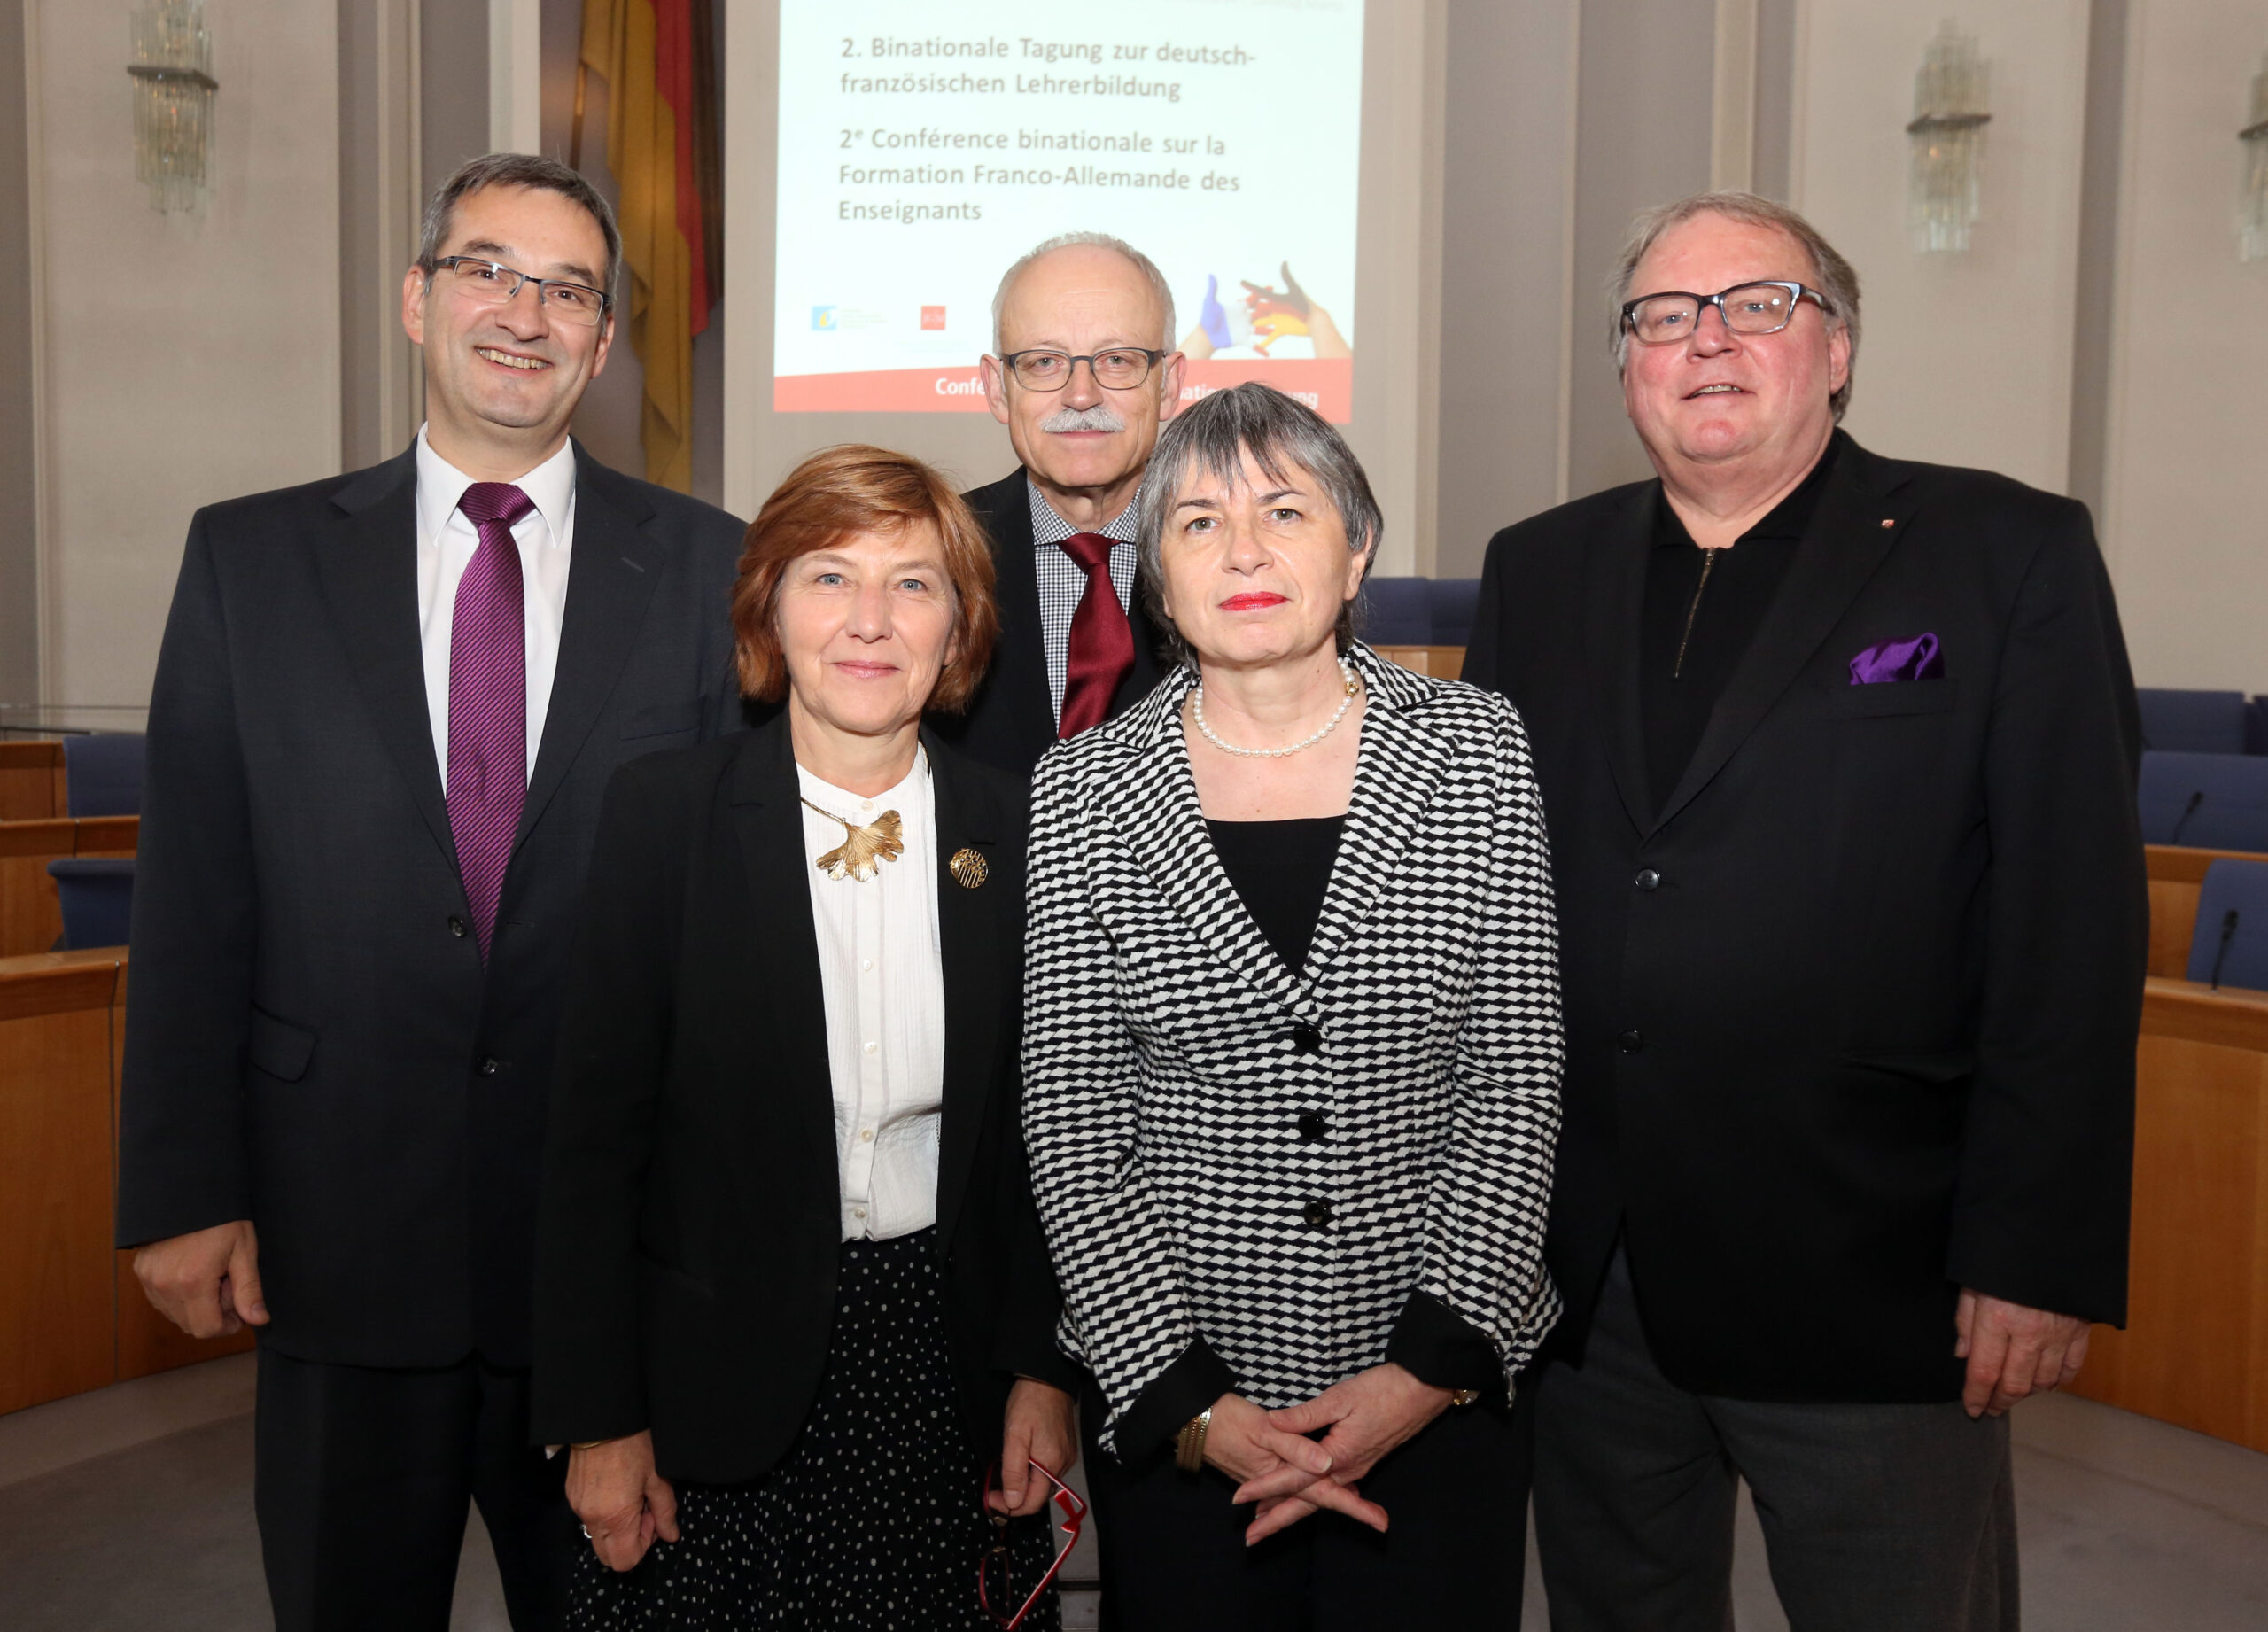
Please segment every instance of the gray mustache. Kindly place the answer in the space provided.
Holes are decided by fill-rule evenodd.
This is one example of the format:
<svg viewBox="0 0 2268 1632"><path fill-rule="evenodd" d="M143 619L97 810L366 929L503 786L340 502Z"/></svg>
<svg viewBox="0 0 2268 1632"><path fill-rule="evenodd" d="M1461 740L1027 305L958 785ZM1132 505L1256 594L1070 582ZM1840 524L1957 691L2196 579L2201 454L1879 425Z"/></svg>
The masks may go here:
<svg viewBox="0 0 2268 1632"><path fill-rule="evenodd" d="M1083 410L1067 407L1059 409L1040 423L1038 429L1044 433L1060 433L1084 431L1114 432L1125 429L1125 422L1108 404L1098 402Z"/></svg>

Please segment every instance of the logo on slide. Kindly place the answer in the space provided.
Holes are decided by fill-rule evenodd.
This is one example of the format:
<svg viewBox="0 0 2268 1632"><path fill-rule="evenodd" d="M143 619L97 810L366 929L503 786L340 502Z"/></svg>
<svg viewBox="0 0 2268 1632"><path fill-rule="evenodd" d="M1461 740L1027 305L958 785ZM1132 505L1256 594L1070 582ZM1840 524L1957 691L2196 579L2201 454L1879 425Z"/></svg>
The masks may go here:
<svg viewBox="0 0 2268 1632"><path fill-rule="evenodd" d="M836 307L831 305L815 306L812 308L812 329L816 331L833 331L837 328Z"/></svg>
<svg viewBox="0 0 2268 1632"><path fill-rule="evenodd" d="M945 307L941 305L925 305L920 309L920 329L924 330L943 330L946 328Z"/></svg>

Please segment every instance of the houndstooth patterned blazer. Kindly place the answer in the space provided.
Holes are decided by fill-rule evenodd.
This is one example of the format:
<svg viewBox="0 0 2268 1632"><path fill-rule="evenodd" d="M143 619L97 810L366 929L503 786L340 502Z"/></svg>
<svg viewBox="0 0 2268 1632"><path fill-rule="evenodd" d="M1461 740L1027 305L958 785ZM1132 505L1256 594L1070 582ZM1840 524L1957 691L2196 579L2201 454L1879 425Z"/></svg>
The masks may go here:
<svg viewBox="0 0 2268 1632"><path fill-rule="evenodd" d="M1066 1300L1058 1342L1097 1376L1109 1405L1108 1445L1139 1403L1143 1448L1230 1387L1274 1410L1377 1364L1420 1331L1461 1331L1508 1387L1559 1312L1541 1255L1557 1126L1563 1053L1551 888L1541 804L1518 715L1500 696L1402 670L1358 643L1349 654L1369 692L1351 805L1305 970L1290 971L1266 942L1225 874L1205 828L1179 719L1194 673L1184 666L1121 718L1055 747L1038 766L1030 845L1025 1038L1025 1127L1037 1197ZM1188 1411L1150 1409L1170 1375Z"/></svg>

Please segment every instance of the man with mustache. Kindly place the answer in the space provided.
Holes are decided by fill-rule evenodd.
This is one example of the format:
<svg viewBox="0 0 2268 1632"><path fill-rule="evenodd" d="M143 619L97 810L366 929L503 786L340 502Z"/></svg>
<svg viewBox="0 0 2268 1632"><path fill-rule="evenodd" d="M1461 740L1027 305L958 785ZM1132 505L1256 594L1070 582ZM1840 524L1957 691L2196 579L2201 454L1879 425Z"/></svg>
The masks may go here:
<svg viewBox="0 0 2268 1632"><path fill-rule="evenodd" d="M1840 431L1860 332L1859 281L1849 264L1794 211L1746 194L1709 194L1642 216L1620 265L1614 338L1627 411L1658 478L1592 495L1508 528L1491 542L1464 675L1514 701L1531 734L1553 852L1567 1033L1565 1115L1545 1255L1567 1310L1533 1378L1536 1532L1552 1627L1563 1632L1717 1632L1728 1626L1736 1485L1751 1486L1781 1604L1796 1632L1985 1632L2018 1624L2008 1407L2078 1373L2091 1322L2124 1319L2135 1053L2148 933L2135 802L2139 715L2112 593L2085 507L1987 472L1881 458Z"/></svg>
<svg viewBox="0 0 2268 1632"><path fill-rule="evenodd" d="M1006 426L1021 469L967 495L994 544L1001 627L991 670L964 717L937 720L937 728L980 759L1028 775L1051 742L1109 719L1159 680L1155 636L1136 592L1135 503L1162 422L1178 404L1183 359L1173 345L1173 297L1157 267L1128 244L1102 233L1076 232L1048 240L1011 266L994 299L994 350L981 364L992 416Z"/></svg>
<svg viewBox="0 0 2268 1632"><path fill-rule="evenodd" d="M528 1374L535 1194L563 976L605 784L623 761L738 727L727 603L742 529L718 509L606 470L570 440L571 416L610 354L622 248L610 209L576 172L541 158L499 153L468 163L435 193L400 301L403 328L423 352L427 422L409 448L381 466L202 509L192 522L151 697L122 1091L118 1232L154 1305L197 1337L259 1327L255 1504L276 1625L284 1632L445 1632L470 1500L479 1504L516 1632L560 1628L578 1534L557 1460L528 1445Z"/></svg>

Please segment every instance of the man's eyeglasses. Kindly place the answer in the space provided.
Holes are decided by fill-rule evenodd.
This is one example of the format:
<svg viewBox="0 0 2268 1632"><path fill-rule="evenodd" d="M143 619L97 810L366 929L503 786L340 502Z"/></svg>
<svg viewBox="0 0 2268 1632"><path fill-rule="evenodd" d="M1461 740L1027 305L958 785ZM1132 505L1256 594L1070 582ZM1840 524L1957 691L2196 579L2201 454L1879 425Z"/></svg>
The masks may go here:
<svg viewBox="0 0 2268 1632"><path fill-rule="evenodd" d="M1772 280L1744 284L1706 297L1685 291L1663 291L1628 301L1621 308L1621 326L1644 345L1666 345L1683 340L1697 328L1703 308L1716 306L1727 330L1738 334L1762 335L1778 332L1789 324L1799 302L1811 299L1824 314L1831 310L1822 294L1798 283Z"/></svg>
<svg viewBox="0 0 2268 1632"><path fill-rule="evenodd" d="M1001 355L999 361L1009 368L1020 384L1033 391L1052 392L1066 388L1078 363L1088 362L1096 383L1106 389L1124 389L1142 385L1165 353L1158 350L1117 348L1090 355L1072 355L1056 350L1029 349Z"/></svg>
<svg viewBox="0 0 2268 1632"><path fill-rule="evenodd" d="M602 291L572 282L538 278L500 263L469 256L439 257L434 263L435 280L466 299L483 306L504 306L515 299L524 284L534 284L539 303L556 319L584 326L597 326L604 314L609 299Z"/></svg>
<svg viewBox="0 0 2268 1632"><path fill-rule="evenodd" d="M990 1544L981 1558L978 1587L980 1604L995 1624L1010 1632L1020 1627L1044 1591L1055 1580L1081 1532L1088 1508L1084 1499L1035 1459L1029 1464L1033 1472L1045 1478L1052 1488L1050 1501L1062 1517L1058 1529L1062 1539L1049 1566L1029 1590L1019 1593L1021 1583L1013 1581L1009 1521L1007 1516L992 1511L990 1498L998 1488L999 1465L990 1465L985 1477L983 1509L993 1527Z"/></svg>

